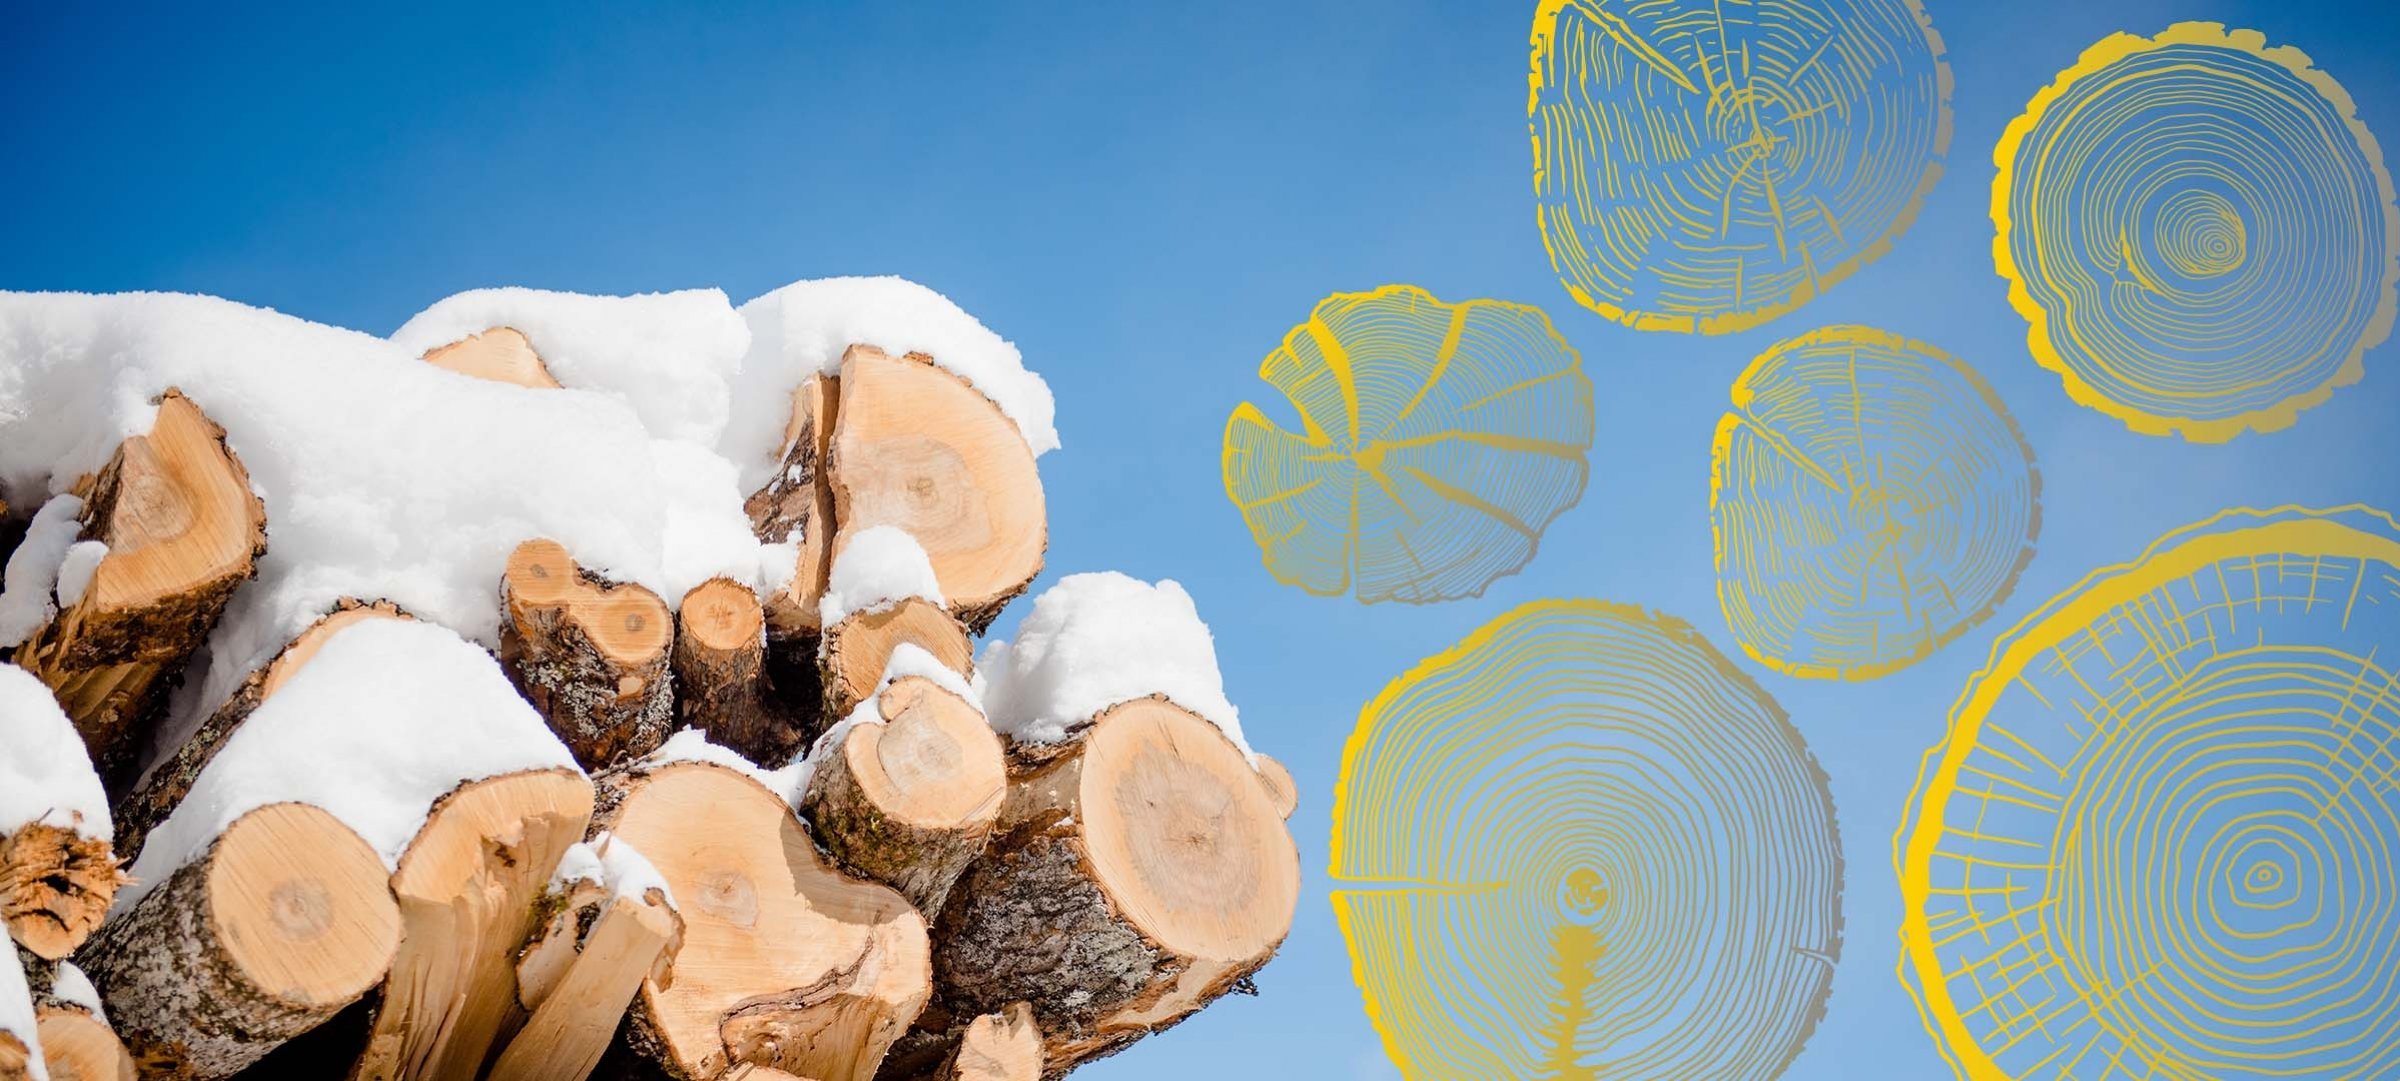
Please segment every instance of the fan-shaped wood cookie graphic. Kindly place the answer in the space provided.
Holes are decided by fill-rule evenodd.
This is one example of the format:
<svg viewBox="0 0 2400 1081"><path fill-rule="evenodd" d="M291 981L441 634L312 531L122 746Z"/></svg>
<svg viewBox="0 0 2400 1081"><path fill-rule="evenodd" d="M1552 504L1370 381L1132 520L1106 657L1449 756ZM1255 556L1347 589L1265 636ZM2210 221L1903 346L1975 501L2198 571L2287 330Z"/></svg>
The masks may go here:
<svg viewBox="0 0 2400 1081"><path fill-rule="evenodd" d="M1779 1075L1809 1036L1823 1009L1840 946L1842 870L1835 818L1823 775L1775 702L1685 624L1640 609L1593 601L1540 601L1517 608L1393 682L1364 712L1350 742L1333 812L1331 874L1345 885L1332 894L1369 1012L1394 1062L1412 1079L1570 1078L1761 1079Z"/></svg>
<svg viewBox="0 0 2400 1081"><path fill-rule="evenodd" d="M1995 393L1971 368L1926 344L1871 328L1839 325L1778 344L1760 356L1732 387L1732 407L1716 429L1711 487L1718 599L1728 626L1749 656L1778 671L1802 677L1866 680L1919 661L1991 614L2031 557L2039 522L2039 484L2030 449Z"/></svg>
<svg viewBox="0 0 2400 1081"><path fill-rule="evenodd" d="M2250 430L2276 431L2362 374L2362 354L2388 336L2395 314L2395 274L2400 271L2400 210L2377 141L2356 118L2350 95L2295 47L2268 47L2261 33L2186 22L2151 38L2118 33L2092 46L2010 124L1999 145L1993 200L1998 270L2011 284L2011 302L2031 324L2029 341L2036 360L2060 374L2074 400L2119 418L2136 431L2218 443Z"/></svg>
<svg viewBox="0 0 2400 1081"><path fill-rule="evenodd" d="M2230 512L2162 539L2137 562L2099 570L2006 635L1953 710L1948 740L1928 756L1918 795L1894 843L1903 899L1901 975L1961 1078L2387 1079L2400 1075L2400 763L2400 531L2383 512L2356 508Z"/></svg>
<svg viewBox="0 0 2400 1081"><path fill-rule="evenodd" d="M1581 497L1593 417L1591 386L1576 355L1539 309L1490 299L1447 304L1412 286L1392 285L1367 293L1338 293L1322 301L1264 362L1259 373L1296 406L1303 431L1288 432L1247 401L1234 411L1226 428L1222 464L1227 493L1242 513L1274 578L1324 596L1352 591L1363 601L1430 602L1474 595L1532 559L1545 526Z"/></svg>
<svg viewBox="0 0 2400 1081"><path fill-rule="evenodd" d="M1538 224L1557 275L1584 306L1637 328L1714 334L1750 328L1798 307L1884 253L1909 224L1938 176L1951 133L1951 79L1939 37L1918 0L1543 0L1534 16L1529 107Z"/></svg>

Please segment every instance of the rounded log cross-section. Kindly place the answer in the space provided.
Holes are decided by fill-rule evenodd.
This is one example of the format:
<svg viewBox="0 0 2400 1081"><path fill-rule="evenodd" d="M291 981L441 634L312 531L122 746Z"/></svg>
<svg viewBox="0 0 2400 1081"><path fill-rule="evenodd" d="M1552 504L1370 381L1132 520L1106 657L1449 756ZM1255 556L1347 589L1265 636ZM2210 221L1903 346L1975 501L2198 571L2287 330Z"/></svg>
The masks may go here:
<svg viewBox="0 0 2400 1081"><path fill-rule="evenodd" d="M638 585L601 583L580 569L558 542L537 538L524 543L510 556L502 587L505 608L499 653L505 669L586 770L645 754L663 742L674 720L670 652L676 624L664 601Z"/></svg>
<svg viewBox="0 0 2400 1081"><path fill-rule="evenodd" d="M750 587L721 576L705 582L688 592L680 605L672 662L677 708L682 724L708 732L710 742L733 749L764 768L781 768L800 749L806 736L800 723L809 710L791 710L774 690L767 666L766 618L760 601Z"/></svg>
<svg viewBox="0 0 2400 1081"><path fill-rule="evenodd" d="M1034 456L1016 425L987 397L954 374L917 355L897 358L870 347L852 346L841 362L839 417L830 445L833 510L838 529L829 566L852 536L875 526L895 525L915 538L927 553L944 596L960 620L979 631L1040 572L1048 537L1045 502Z"/></svg>
<svg viewBox="0 0 2400 1081"><path fill-rule="evenodd" d="M818 840L845 870L896 888L922 912L939 912L956 879L982 850L1008 784L1000 740L976 707L926 678L911 675L895 681L875 699L880 719L858 722L815 770L802 805Z"/></svg>
<svg viewBox="0 0 2400 1081"><path fill-rule="evenodd" d="M37 1011L37 1036L44 1053L50 1081L136 1081L136 1061L106 1022L84 1008L69 1006L44 1006Z"/></svg>
<svg viewBox="0 0 2400 1081"><path fill-rule="evenodd" d="M204 855L182 868L101 931L78 955L113 1012L119 1036L137 1057L174 1077L217 1078L235 1074L281 1043L320 1024L383 980L393 958L401 924L382 861L368 844L329 813L309 805L285 803L254 809L225 829Z"/></svg>
<svg viewBox="0 0 2400 1081"><path fill-rule="evenodd" d="M825 703L824 714L830 724L847 716L858 703L874 693L896 649L903 644L916 644L944 666L965 676L972 673L972 644L966 627L942 608L922 598L909 597L887 607L854 613L823 632L819 659Z"/></svg>
<svg viewBox="0 0 2400 1081"><path fill-rule="evenodd" d="M1142 698L1103 711L1072 745L1013 782L989 849L961 881L937 928L936 976L945 1009L962 1019L1029 1002L1042 1034L1045 1068L1052 1077L1174 1022L1230 990L1269 959L1288 932L1298 895L1298 857L1274 799L1243 754L1210 723L1162 699Z"/></svg>

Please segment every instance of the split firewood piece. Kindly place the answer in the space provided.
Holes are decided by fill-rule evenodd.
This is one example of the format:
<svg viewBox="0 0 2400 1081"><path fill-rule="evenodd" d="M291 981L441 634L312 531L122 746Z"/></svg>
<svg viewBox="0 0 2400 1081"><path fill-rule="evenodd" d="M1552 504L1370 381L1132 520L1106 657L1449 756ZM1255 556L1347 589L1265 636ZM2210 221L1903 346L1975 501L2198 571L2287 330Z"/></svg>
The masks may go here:
<svg viewBox="0 0 2400 1081"><path fill-rule="evenodd" d="M442 368L482 379L539 389L560 387L525 335L513 328L496 327L426 352L421 359Z"/></svg>
<svg viewBox="0 0 2400 1081"><path fill-rule="evenodd" d="M897 678L875 698L878 719L862 719L839 736L839 745L819 749L802 806L818 841L845 871L895 888L922 912L939 913L955 881L982 850L1007 788L1006 767L999 740L977 707L922 675Z"/></svg>
<svg viewBox="0 0 2400 1081"><path fill-rule="evenodd" d="M582 837L593 810L593 788L585 776L563 769L523 771L467 783L437 802L402 857L389 883L398 903L403 935L367 1046L352 1076L360 1081L472 1077L481 1066L517 1001L516 953L534 931L540 915L536 903L561 855Z"/></svg>
<svg viewBox="0 0 2400 1081"><path fill-rule="evenodd" d="M834 535L833 496L825 474L839 402L839 379L831 376L811 376L793 391L792 410L785 435L782 464L772 480L746 500L746 509L759 540L774 544L797 538L798 556L791 577L767 599L766 619L779 635L813 635L819 628L819 603L827 586Z"/></svg>
<svg viewBox="0 0 2400 1081"><path fill-rule="evenodd" d="M170 389L161 401L152 431L126 440L92 484L84 509L82 538L108 546L78 597L16 649L12 659L51 687L81 732L104 781L126 781L167 682L208 635L237 585L251 577L265 549L264 511L241 464L226 446L223 431L181 394Z"/></svg>
<svg viewBox="0 0 2400 1081"><path fill-rule="evenodd" d="M875 526L894 525L914 537L929 555L943 594L960 620L978 633L1040 573L1047 542L1046 510L1035 458L1014 422L973 386L919 354L897 359L869 346L852 346L842 358L838 418L832 438L830 475L835 523L834 557L855 534Z"/></svg>
<svg viewBox="0 0 2400 1081"><path fill-rule="evenodd" d="M117 1033L148 1072L173 1077L218 1078L231 1076L278 1045L328 1019L384 979L393 959L401 924L382 860L366 842L327 811L303 804L281 802L252 810L227 827L201 856L150 890L130 910L111 922L78 954L106 1001L114 1005Z"/></svg>
<svg viewBox="0 0 2400 1081"><path fill-rule="evenodd" d="M540 920L531 940L519 955L515 967L518 1002L527 1015L539 1008L572 968L582 948L584 937L613 898L613 893L597 880L579 877L562 883L555 882L536 907L549 914Z"/></svg>
<svg viewBox="0 0 2400 1081"><path fill-rule="evenodd" d="M1042 1043L1028 1004L1020 1002L999 1013L980 1016L968 1026L958 1051L941 1081L1038 1081L1043 1072Z"/></svg>
<svg viewBox="0 0 2400 1081"><path fill-rule="evenodd" d="M1261 783L1265 785L1280 816L1288 820L1297 806L1298 792L1296 784L1287 768L1274 758L1262 754L1257 756L1257 770Z"/></svg>
<svg viewBox="0 0 2400 1081"><path fill-rule="evenodd" d="M727 578L714 578L689 591L680 606L672 666L680 720L686 726L707 732L711 742L734 750L765 768L780 768L802 749L808 734L802 721L810 712L791 709L773 690L778 685L768 672L764 616L760 602L751 588Z"/></svg>
<svg viewBox="0 0 2400 1081"><path fill-rule="evenodd" d="M88 978L71 963L37 961L26 968L36 1015L36 1029L51 1081L136 1081L136 1062L116 1035Z"/></svg>
<svg viewBox="0 0 2400 1081"><path fill-rule="evenodd" d="M509 559L502 586L504 606L499 656L508 674L587 770L654 751L673 727L674 705L669 655L675 627L667 606L653 593L635 584L612 584L579 568L557 542L539 538L521 544Z"/></svg>
<svg viewBox="0 0 2400 1081"><path fill-rule="evenodd" d="M645 762L599 778L605 809L598 824L649 856L680 905L685 932L669 978L646 980L627 1024L628 1039L645 1056L686 1081L719 1078L744 1062L819 1081L861 1081L873 1077L885 1051L918 1014L931 992L925 921L899 894L879 885L854 880L825 865L789 804L757 779L727 766L697 761Z"/></svg>
<svg viewBox="0 0 2400 1081"><path fill-rule="evenodd" d="M371 619L408 619L400 609L385 601L367 602L345 599L286 645L270 662L249 674L228 700L187 736L170 756L150 769L113 808L118 849L129 860L137 856L150 831L166 820L181 803L200 774L239 726L315 656L318 650L344 628Z"/></svg>
<svg viewBox="0 0 2400 1081"><path fill-rule="evenodd" d="M508 1045L487 1076L487 1081L582 1081L605 1054L629 1005L645 980L663 978L671 962L672 948L680 933L680 921L663 896L633 897L613 895L590 927L573 962L543 995L530 1020Z"/></svg>
<svg viewBox="0 0 2400 1081"><path fill-rule="evenodd" d="M837 722L875 691L896 649L903 644L914 644L963 677L973 674L972 645L966 626L944 609L920 597L908 597L882 608L852 613L823 633L819 652L826 719Z"/></svg>
<svg viewBox="0 0 2400 1081"><path fill-rule="evenodd" d="M1298 892L1298 857L1280 813L1246 757L1210 723L1160 698L1144 698L1110 707L1039 766L1013 780L990 846L959 884L937 927L936 974L945 1006L961 1019L1029 1001L1042 1034L1044 1069L1052 1076L1172 1024L1229 991L1268 960L1288 932Z"/></svg>

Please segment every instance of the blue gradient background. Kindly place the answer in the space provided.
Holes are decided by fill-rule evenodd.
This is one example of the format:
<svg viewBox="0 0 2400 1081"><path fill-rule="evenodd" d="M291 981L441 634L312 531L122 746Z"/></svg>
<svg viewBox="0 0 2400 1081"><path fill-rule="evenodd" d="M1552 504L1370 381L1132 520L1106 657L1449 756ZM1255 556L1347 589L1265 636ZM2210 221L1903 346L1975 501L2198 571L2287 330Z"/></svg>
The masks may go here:
<svg viewBox="0 0 2400 1081"><path fill-rule="evenodd" d="M1325 826L1339 755L1360 705L1404 668L1527 598L1583 595L1639 603L1685 617L1731 651L1713 599L1706 494L1710 437L1732 377L1766 344L1832 322L1865 322L1931 342L1979 367L2025 426L2045 474L2041 552L1999 616L1911 671L1865 685L1806 684L1752 669L1790 711L1832 778L1849 863L1848 939L1827 1018L1789 1077L1929 1079L1946 1071L1899 982L1890 838L1920 759L1995 634L2095 566L2132 557L2159 533L2235 504L2400 502L2400 376L2389 344L2368 356L2367 377L2283 432L2211 447L2140 436L2067 400L2054 376L2034 366L1989 255L1990 146L2034 91L2106 32L2222 20L2303 48L2349 88L2367 124L2400 150L2400 7L2378 2L1928 1L1957 77L1956 131L1947 174L1895 251L1800 312L1736 337L1686 339L1623 331L1575 306L1553 279L1533 225L1525 99L1530 3L1072 3L553 8L501 12L432 4L393 14L14 7L0 36L0 288L203 291L382 334L448 292L501 283L607 293L718 285L738 301L801 276L899 272L941 289L1020 346L1057 391L1065 449L1043 461L1053 519L1049 575L1107 567L1185 582L1216 629L1228 686L1255 744L1287 761L1305 790L1294 825L1307 881L1293 935L1260 987L1081 1075L1093 1078L1395 1077L1364 1014L1325 895ZM1542 304L1584 356L1599 402L1591 486L1528 570L1472 601L1418 608L1313 598L1272 583L1218 480L1219 435L1235 403L1265 393L1255 366L1321 295L1389 282Z"/></svg>

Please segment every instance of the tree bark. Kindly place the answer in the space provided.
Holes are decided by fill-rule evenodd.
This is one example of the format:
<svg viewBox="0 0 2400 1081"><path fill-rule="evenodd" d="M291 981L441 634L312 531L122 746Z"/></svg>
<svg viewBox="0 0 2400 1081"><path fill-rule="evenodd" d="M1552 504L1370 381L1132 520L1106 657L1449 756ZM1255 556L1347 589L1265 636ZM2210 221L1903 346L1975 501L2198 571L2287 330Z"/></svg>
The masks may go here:
<svg viewBox="0 0 2400 1081"><path fill-rule="evenodd" d="M436 803L390 879L404 931L366 1048L352 1074L355 1081L434 1081L475 1075L516 1005L515 955L535 929L540 914L536 903L565 850L581 838L593 810L593 790L587 779L571 770L529 770L466 783Z"/></svg>
<svg viewBox="0 0 2400 1081"><path fill-rule="evenodd" d="M694 588L681 602L673 665L678 711L684 725L707 731L712 742L733 749L764 768L779 768L804 748L808 730L816 716L814 709L794 710L777 691L777 682L769 675L764 615L756 595L747 586L719 577Z"/></svg>
<svg viewBox="0 0 2400 1081"><path fill-rule="evenodd" d="M499 656L509 676L588 771L649 753L662 743L673 726L673 688L669 656L675 625L665 604L655 594L637 585L609 583L579 568L557 542L539 539L525 542L512 555L501 587L504 605Z"/></svg>
<svg viewBox="0 0 2400 1081"><path fill-rule="evenodd" d="M442 368L481 379L539 389L560 387L524 334L512 328L498 327L425 352L422 360Z"/></svg>
<svg viewBox="0 0 2400 1081"><path fill-rule="evenodd" d="M1053 1077L1166 1027L1230 990L1269 959L1288 932L1299 889L1296 852L1272 796L1243 755L1211 724L1157 697L1114 705L1012 783L990 846L959 884L936 927L935 975L945 1013L961 1020L1028 1001L1041 1031L1046 1075Z"/></svg>
<svg viewBox="0 0 2400 1081"><path fill-rule="evenodd" d="M15 649L12 660L51 687L85 739L96 768L114 792L128 780L149 728L163 705L163 692L211 631L236 586L254 575L257 560L265 551L264 511L241 464L225 445L223 431L176 390L163 396L152 431L126 440L94 481L85 505L82 539L103 541L110 547L80 597Z"/></svg>
<svg viewBox="0 0 2400 1081"><path fill-rule="evenodd" d="M342 629L370 619L404 619L408 616L389 602L344 599L329 613L307 628L265 665L249 674L235 692L169 755L146 772L111 809L120 851L129 862L137 856L149 833L170 815L234 731Z"/></svg>
<svg viewBox="0 0 2400 1081"><path fill-rule="evenodd" d="M880 609L853 613L823 633L819 652L826 724L839 723L860 702L874 693L895 651L902 643L916 645L962 677L973 674L972 646L966 627L942 608L921 598L911 597Z"/></svg>
<svg viewBox="0 0 2400 1081"><path fill-rule="evenodd" d="M856 533L880 525L895 525L913 536L927 552L943 594L955 615L977 634L1040 573L1047 537L1045 501L1033 455L1016 426L992 401L963 380L920 355L896 358L868 346L852 346L843 358L829 474L836 531L828 564Z"/></svg>
<svg viewBox="0 0 2400 1081"><path fill-rule="evenodd" d="M839 745L820 752L802 806L818 841L844 871L894 887L921 912L939 912L958 877L982 850L1006 789L1006 769L999 740L978 709L923 676L898 679L876 699L880 718L850 727Z"/></svg>
<svg viewBox="0 0 2400 1081"><path fill-rule="evenodd" d="M918 1014L931 990L925 922L896 892L842 875L822 863L812 842L784 799L743 773L706 762L641 763L603 776L600 827L649 856L680 904L685 934L668 979L646 979L625 1031L632 1048L684 1081L714 1081L746 1063L820 1081L860 1081L872 1077L888 1046Z"/></svg>
<svg viewBox="0 0 2400 1081"><path fill-rule="evenodd" d="M130 911L107 924L78 956L106 1001L114 1005L119 1036L142 1063L145 1076L216 1078L231 1076L281 1043L327 1019L383 979L393 959L401 923L380 857L332 814L311 806L286 802L249 811L225 830L203 855L151 890Z"/></svg>

